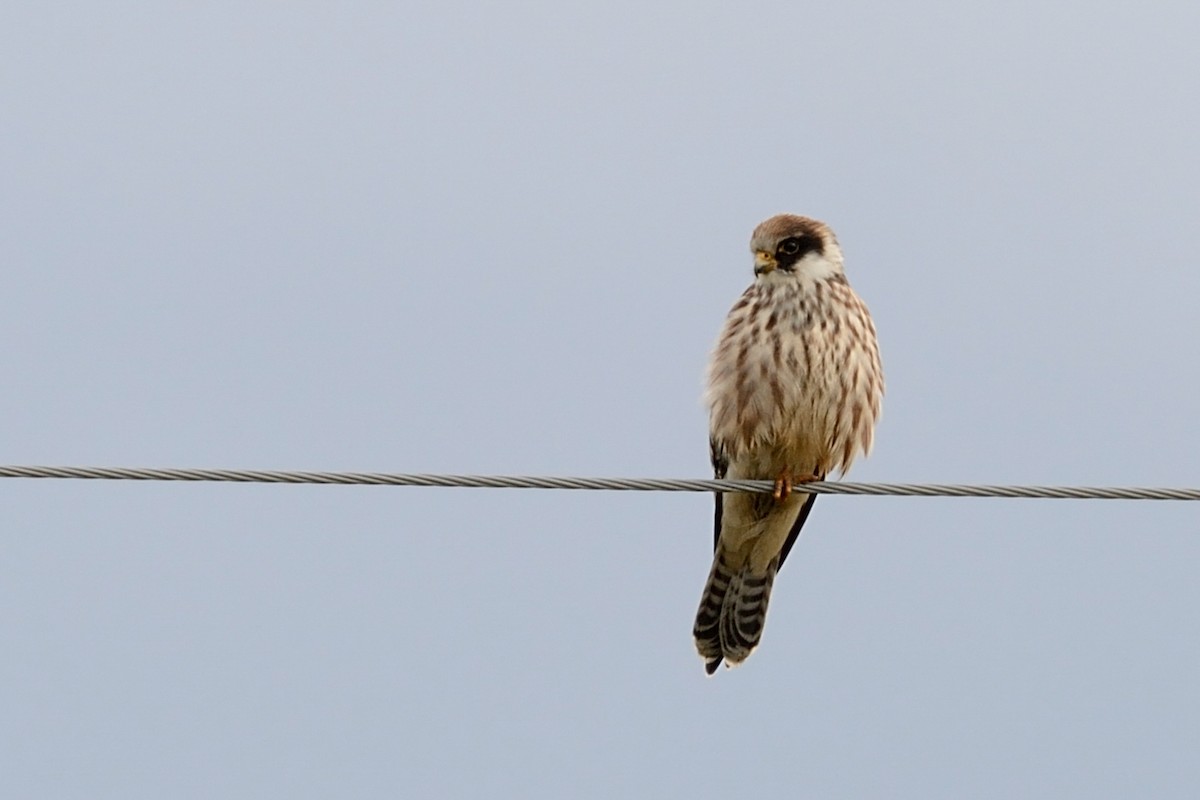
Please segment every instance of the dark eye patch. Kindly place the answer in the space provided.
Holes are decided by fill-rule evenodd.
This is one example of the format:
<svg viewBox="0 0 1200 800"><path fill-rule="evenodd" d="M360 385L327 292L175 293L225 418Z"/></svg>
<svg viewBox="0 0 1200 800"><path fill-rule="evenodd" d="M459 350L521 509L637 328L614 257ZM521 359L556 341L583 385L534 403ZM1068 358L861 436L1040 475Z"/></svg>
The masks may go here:
<svg viewBox="0 0 1200 800"><path fill-rule="evenodd" d="M821 253L822 245L820 239L814 236L802 235L785 238L778 244L776 251L776 258L779 268L788 271L792 270L797 262L807 254L813 252Z"/></svg>

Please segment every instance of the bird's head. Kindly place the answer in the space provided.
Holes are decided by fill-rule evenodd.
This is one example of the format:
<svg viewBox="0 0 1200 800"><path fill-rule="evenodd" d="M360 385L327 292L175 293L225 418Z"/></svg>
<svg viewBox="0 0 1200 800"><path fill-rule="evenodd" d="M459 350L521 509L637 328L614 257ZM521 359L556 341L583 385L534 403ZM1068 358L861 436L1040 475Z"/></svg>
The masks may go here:
<svg viewBox="0 0 1200 800"><path fill-rule="evenodd" d="M755 273L759 280L822 279L842 273L842 255L833 231L822 222L806 217L782 213L763 222L752 233L751 247L755 260Z"/></svg>

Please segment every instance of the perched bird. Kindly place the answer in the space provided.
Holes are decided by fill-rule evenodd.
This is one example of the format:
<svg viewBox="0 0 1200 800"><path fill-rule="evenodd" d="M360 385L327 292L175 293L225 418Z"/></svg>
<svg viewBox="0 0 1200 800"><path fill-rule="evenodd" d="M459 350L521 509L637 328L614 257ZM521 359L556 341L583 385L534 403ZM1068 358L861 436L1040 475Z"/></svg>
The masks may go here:
<svg viewBox="0 0 1200 800"><path fill-rule="evenodd" d="M733 493L715 495L714 560L694 626L695 644L711 675L724 659L731 667L745 660L761 639L773 580L794 544L817 496L803 491L803 483L822 480L833 471L844 473L859 453L869 453L885 387L874 328L868 309L844 278L842 253L831 228L816 220L786 213L764 221L752 233L755 280L730 310L708 368L706 401L710 414L710 454L716 478L775 480L775 494Z"/></svg>

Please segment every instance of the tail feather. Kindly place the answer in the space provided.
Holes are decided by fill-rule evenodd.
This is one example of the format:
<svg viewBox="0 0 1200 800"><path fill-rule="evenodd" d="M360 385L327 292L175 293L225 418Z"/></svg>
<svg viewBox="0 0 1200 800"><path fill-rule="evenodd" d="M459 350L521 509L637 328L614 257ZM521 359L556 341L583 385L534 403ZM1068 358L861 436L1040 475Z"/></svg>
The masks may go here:
<svg viewBox="0 0 1200 800"><path fill-rule="evenodd" d="M721 644L725 660L732 666L744 661L760 641L765 623L770 594L777 568L777 559L769 563L766 573L759 575L752 574L748 566L742 569L731 584L726 596L722 611L720 628Z"/></svg>
<svg viewBox="0 0 1200 800"><path fill-rule="evenodd" d="M704 659L707 673L713 675L723 659L732 666L744 661L758 644L764 628L769 599L779 560L775 558L769 563L765 573L755 574L747 564L735 572L718 550L697 615L694 631L697 650Z"/></svg>
<svg viewBox="0 0 1200 800"><path fill-rule="evenodd" d="M724 657L721 641L720 628L721 615L728 589L733 576L719 550L713 563L696 618L693 632L697 649L704 660L706 672L711 675L716 671Z"/></svg>

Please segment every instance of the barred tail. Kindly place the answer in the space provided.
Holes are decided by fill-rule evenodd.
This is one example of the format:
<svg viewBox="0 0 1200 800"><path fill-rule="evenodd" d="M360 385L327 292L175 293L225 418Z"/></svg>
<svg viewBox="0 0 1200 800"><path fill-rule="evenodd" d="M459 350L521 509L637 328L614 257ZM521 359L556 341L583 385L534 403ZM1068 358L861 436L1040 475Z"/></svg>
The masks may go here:
<svg viewBox="0 0 1200 800"><path fill-rule="evenodd" d="M705 662L706 672L710 675L716 671L724 657L724 652L721 644L720 625L721 614L725 598L733 576L719 549L713 560L712 568L702 598L693 630L697 650Z"/></svg>
<svg viewBox="0 0 1200 800"><path fill-rule="evenodd" d="M713 674L724 659L732 666L744 661L760 641L764 626L771 589L778 566L778 558L771 560L764 574L754 574L747 565L734 572L718 549L698 612L693 632L698 652L704 658L706 673Z"/></svg>

